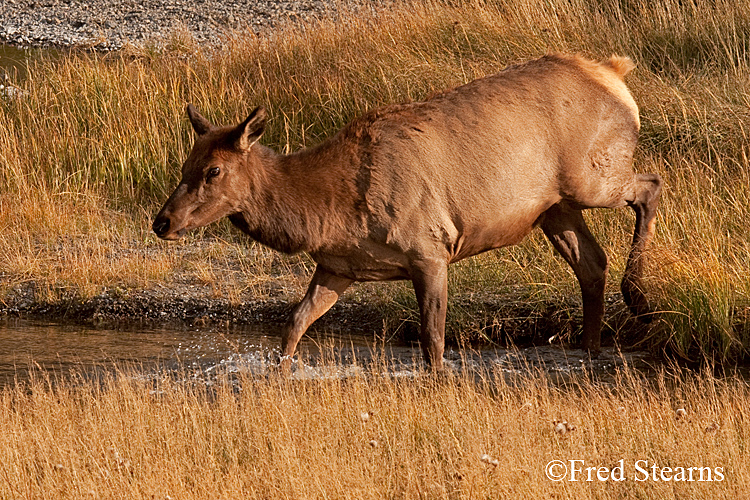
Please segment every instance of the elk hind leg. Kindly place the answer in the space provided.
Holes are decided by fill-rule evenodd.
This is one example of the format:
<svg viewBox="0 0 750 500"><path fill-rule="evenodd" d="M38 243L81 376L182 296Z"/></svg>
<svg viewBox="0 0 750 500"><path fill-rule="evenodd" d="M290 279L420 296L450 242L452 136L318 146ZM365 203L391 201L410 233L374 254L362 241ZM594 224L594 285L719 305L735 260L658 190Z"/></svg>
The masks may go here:
<svg viewBox="0 0 750 500"><path fill-rule="evenodd" d="M608 265L607 257L587 227L581 211L558 203L547 211L541 225L545 234L557 250L572 268L578 280L581 289L583 306L583 325L582 348L592 351L598 351L600 347L601 328L604 315L604 295Z"/></svg>
<svg viewBox="0 0 750 500"><path fill-rule="evenodd" d="M661 177L656 174L641 174L636 176L635 183L635 195L633 201L628 201L628 205L635 211L636 219L634 234L621 286L622 294L632 313L642 321L647 322L651 320L651 309L645 294L642 284L644 253L654 232L655 217L661 191L662 183Z"/></svg>

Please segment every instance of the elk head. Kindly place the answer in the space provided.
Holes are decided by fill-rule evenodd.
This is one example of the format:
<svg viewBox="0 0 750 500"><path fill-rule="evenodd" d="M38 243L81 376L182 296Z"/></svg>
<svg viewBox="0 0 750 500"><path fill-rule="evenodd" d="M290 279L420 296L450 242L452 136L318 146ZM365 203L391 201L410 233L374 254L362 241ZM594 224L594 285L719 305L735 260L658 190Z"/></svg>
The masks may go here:
<svg viewBox="0 0 750 500"><path fill-rule="evenodd" d="M223 217L241 211L242 200L251 192L251 176L248 169L253 146L263 134L267 113L262 107L256 108L245 121L234 127L215 127L190 103L187 108L187 114L197 135L193 148L182 168L182 179L154 220L152 228L158 237L168 240L177 240L191 229L206 225Z"/></svg>

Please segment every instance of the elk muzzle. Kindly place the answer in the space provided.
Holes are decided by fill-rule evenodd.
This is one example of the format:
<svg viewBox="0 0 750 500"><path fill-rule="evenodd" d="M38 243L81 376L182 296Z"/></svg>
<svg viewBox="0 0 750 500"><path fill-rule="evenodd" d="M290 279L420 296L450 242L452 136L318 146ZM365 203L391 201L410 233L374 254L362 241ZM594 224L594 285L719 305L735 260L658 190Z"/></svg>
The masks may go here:
<svg viewBox="0 0 750 500"><path fill-rule="evenodd" d="M163 216L157 216L152 225L153 232L160 238L164 238L168 234L171 224L170 218Z"/></svg>

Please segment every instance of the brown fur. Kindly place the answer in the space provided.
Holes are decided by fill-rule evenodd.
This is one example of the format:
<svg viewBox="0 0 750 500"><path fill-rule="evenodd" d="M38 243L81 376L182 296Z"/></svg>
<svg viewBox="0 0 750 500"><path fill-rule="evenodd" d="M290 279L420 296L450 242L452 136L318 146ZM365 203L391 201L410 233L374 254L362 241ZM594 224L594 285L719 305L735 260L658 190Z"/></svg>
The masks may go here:
<svg viewBox="0 0 750 500"><path fill-rule="evenodd" d="M584 315L583 347L595 350L599 348L607 258L586 227L580 211L587 208L631 206L636 212L636 229L622 286L624 295L636 315L645 315L649 308L641 287L642 254L650 237L661 185L658 175L635 175L631 166L639 128L638 109L622 79L634 66L628 58L613 57L601 64L578 56L551 54L433 96L424 102L384 107L364 114L321 145L284 157L257 143L265 123L265 111L259 108L237 127L214 128L190 105L187 112L199 137L183 168L183 179L154 221L154 230L161 238L176 239L188 230L227 216L235 225L261 243L284 252L309 252L318 265L305 298L295 309L283 333L283 354L292 356L300 338L311 323L325 312L352 281L412 279L421 311L422 346L426 360L438 368L442 363L448 264L484 251L517 243L538 224L574 270L582 288Z"/></svg>

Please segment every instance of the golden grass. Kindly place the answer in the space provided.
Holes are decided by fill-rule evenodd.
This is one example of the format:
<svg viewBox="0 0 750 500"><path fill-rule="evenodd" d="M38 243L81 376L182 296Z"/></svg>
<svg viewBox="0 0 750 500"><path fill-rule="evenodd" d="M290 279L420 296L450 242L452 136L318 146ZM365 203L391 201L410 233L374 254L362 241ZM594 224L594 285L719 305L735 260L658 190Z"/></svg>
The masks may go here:
<svg viewBox="0 0 750 500"><path fill-rule="evenodd" d="M244 296L262 297L278 279L289 301L303 293L308 260L237 250L245 242L226 230L226 224L207 230L219 238L185 262L181 246L157 244L149 233L149 221L178 179L180 166L191 146L192 133L184 115L185 104L192 101L215 123L239 121L257 104L268 106L272 118L263 141L283 152L318 143L361 112L383 104L415 100L551 50L578 52L601 58L616 53L632 56L638 67L627 79L641 108L642 136L635 169L660 173L666 184L648 267L651 296L662 313L646 340L651 347L667 345L676 353L694 359L704 355L733 358L747 353L750 309L750 194L749 141L745 125L750 117L750 5L727 1L604 2L591 0L439 2L424 0L376 14L347 15L309 25L295 25L268 35L235 34L218 49L201 48L179 31L166 48L133 48L107 55L74 52L30 60L22 99L0 101L0 269L3 295L30 281L52 301L69 296L89 297L108 287L139 288L168 284L175 272L201 283L215 283L216 294L240 302ZM465 305L474 294L493 292L534 304L562 303L579 292L571 272L538 234L518 246L456 265L451 272L451 293ZM609 294L617 294L634 218L629 210L592 212L587 219L612 261ZM394 310L414 309L408 285L395 285L383 293L361 286L366 300L382 300ZM479 324L475 331L455 323L449 328L453 337L480 338L486 329ZM475 313L453 302L453 316L466 319Z"/></svg>
<svg viewBox="0 0 750 500"><path fill-rule="evenodd" d="M0 498L260 498L264 499L351 498L547 498L568 499L627 498L741 498L750 486L747 420L750 414L748 385L735 377L722 380L707 374L661 372L650 380L625 367L607 384L580 375L560 385L539 369L525 375L510 375L496 365L436 377L417 371L413 378L388 375L389 364L381 360L354 376L297 380L219 372L208 385L200 374L188 371L147 378L128 370L106 373L93 382L82 377L51 380L38 375L0 392ZM612 469L622 461L625 481L587 481L587 472L577 473L578 481L551 482L545 475L545 465L553 460ZM684 481L665 481L660 474L665 467L665 477L674 477L682 466ZM688 468L710 467L712 481L707 470L694 469L691 482ZM658 465L657 480L653 480L653 465Z"/></svg>

